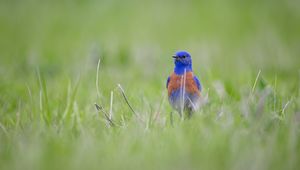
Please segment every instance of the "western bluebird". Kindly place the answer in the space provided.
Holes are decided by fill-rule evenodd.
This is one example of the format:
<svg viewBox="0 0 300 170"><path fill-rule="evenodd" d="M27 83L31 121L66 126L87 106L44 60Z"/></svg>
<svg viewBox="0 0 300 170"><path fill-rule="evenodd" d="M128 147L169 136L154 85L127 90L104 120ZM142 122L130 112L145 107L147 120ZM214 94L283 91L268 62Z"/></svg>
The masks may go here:
<svg viewBox="0 0 300 170"><path fill-rule="evenodd" d="M195 110L199 107L200 101L200 93L202 89L199 79L193 74L192 66L192 62L191 55L187 52L183 51L179 51L173 56L175 65L174 72L168 77L166 86L168 90L168 98L170 103L173 108L179 112L180 116L182 116L183 112L187 112L189 118Z"/></svg>

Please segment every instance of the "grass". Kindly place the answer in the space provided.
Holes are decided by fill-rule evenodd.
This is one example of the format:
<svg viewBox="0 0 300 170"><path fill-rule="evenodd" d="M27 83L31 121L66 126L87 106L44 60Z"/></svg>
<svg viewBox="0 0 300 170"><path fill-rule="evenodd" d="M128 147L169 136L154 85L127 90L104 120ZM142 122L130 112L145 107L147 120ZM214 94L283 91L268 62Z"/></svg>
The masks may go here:
<svg viewBox="0 0 300 170"><path fill-rule="evenodd" d="M300 109L299 30L299 3L295 1L257 1L241 2L237 0L204 2L196 1L163 1L92 1L43 1L29 0L20 2L2 0L0 6L0 169L204 169L298 169L300 160L300 139L299 135ZM204 87L203 96L207 97L207 103L189 120L182 121L177 113L172 111L167 99L166 79L173 69L172 54L183 48L192 54L195 74L199 77ZM96 102L100 107L99 111L94 107ZM114 125L108 122L112 119Z"/></svg>

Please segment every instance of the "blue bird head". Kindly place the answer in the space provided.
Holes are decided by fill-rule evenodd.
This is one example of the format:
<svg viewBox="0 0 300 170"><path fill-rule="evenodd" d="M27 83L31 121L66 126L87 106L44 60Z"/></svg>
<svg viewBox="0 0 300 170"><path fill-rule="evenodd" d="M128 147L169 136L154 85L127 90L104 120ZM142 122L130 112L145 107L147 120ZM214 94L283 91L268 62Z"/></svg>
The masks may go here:
<svg viewBox="0 0 300 170"><path fill-rule="evenodd" d="M176 74L183 74L185 70L187 73L188 71L192 71L192 60L191 56L188 52L184 51L179 51L174 55L173 55L175 66L174 70Z"/></svg>

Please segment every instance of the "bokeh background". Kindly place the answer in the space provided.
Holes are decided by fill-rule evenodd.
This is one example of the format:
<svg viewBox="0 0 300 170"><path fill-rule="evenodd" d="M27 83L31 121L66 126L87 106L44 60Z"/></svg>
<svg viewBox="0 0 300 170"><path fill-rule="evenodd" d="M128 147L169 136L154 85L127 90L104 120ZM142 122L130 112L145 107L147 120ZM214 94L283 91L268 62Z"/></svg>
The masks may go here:
<svg viewBox="0 0 300 170"><path fill-rule="evenodd" d="M97 64L98 58L102 58L103 74L109 74L107 83L115 84L119 82L129 86L136 80L143 85L137 85L142 89L146 84L160 86L173 67L170 56L178 50L187 50L193 55L195 70L203 80L204 86L210 73L223 81L251 76L261 70L270 77L278 75L286 81L294 81L299 75L299 26L299 5L297 1L229 1L223 2L215 1L211 2L195 1L128 1L124 2L116 1L40 1L29 0L27 1L1 1L1 41L1 82L13 84L18 81L27 81L29 77L38 66L48 78L56 78L63 74L75 76L86 73L90 70L94 71Z"/></svg>
<svg viewBox="0 0 300 170"><path fill-rule="evenodd" d="M288 141L280 141L264 151L265 142L272 141L273 137L263 142L246 142L248 138L256 138L256 134L243 136L243 131L234 131L242 125L231 123L241 121L239 115L251 113L252 106L260 103L266 87L272 87L272 97L265 113L273 113L271 117L282 111L285 105L292 103L288 111L292 115L299 112L300 38L300 3L296 0L254 0L250 1L234 0L224 1L168 0L164 1L112 0L53 0L49 1L27 0L0 0L0 116L1 128L0 167L10 169L53 169L53 165L59 168L108 167L120 168L125 167L137 168L140 164L150 168L173 168L186 168L197 168L199 158L203 168L220 168L237 169L254 166L254 169L274 168L291 168L296 167L300 149L289 152L284 149L277 151L293 162L283 163L285 159L272 152L278 146L286 146ZM210 104L203 109L196 119L203 123L200 128L197 121L164 132L159 132L165 123L157 123L152 133L144 134L144 127L130 118L131 113L116 89L117 84L121 84L135 109L142 115L155 115L158 107L162 121L166 123L171 109L167 102L165 85L167 76L173 71L173 62L171 57L177 50L188 50L192 55L195 74L200 78L204 88L203 94L209 97ZM114 113L117 120L128 120L129 131L106 131L105 120L94 119L95 112L94 103L99 103L109 109L111 91L115 92ZM254 83L258 74L257 86L258 90L257 100L253 99L247 106L248 94L255 89ZM96 78L97 64L100 58L99 82L100 96L97 97ZM219 124L230 124L225 132L218 131ZM225 113L224 120L217 123L213 121L221 113ZM201 146L194 142L194 137L205 138ZM252 122L257 121L252 119L244 127L248 132ZM295 147L299 146L298 133L292 136L296 139ZM197 130L190 132L191 127L203 129L199 135ZM235 132L242 135L236 135L233 141L228 141ZM217 136L207 137L208 132L214 132ZM162 153L157 153L150 148L162 149ZM243 154L239 159L238 150L239 146ZM260 147L256 151L253 145L258 143ZM238 141L239 136L247 138L243 141ZM41 120L45 121L47 125L40 125ZM180 148L186 141L188 146ZM215 141L206 147L210 140ZM275 156L268 160L267 155ZM214 164L213 158L220 163ZM84 145L86 149L77 149ZM125 164L123 157L129 160ZM144 136L147 140L139 141ZM282 135L291 131L287 130Z"/></svg>

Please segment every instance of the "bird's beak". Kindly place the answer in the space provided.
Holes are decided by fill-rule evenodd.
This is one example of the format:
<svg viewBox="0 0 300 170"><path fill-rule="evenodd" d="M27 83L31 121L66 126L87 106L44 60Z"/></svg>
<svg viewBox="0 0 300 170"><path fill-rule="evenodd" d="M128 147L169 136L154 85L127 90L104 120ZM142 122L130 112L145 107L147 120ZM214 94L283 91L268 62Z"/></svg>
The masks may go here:
<svg viewBox="0 0 300 170"><path fill-rule="evenodd" d="M178 59L179 57L175 55L171 56L175 59Z"/></svg>

